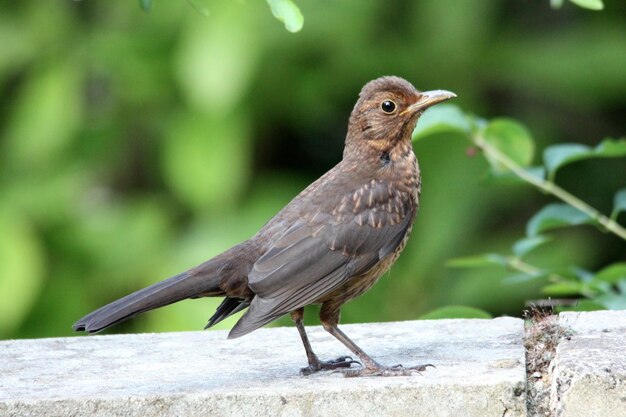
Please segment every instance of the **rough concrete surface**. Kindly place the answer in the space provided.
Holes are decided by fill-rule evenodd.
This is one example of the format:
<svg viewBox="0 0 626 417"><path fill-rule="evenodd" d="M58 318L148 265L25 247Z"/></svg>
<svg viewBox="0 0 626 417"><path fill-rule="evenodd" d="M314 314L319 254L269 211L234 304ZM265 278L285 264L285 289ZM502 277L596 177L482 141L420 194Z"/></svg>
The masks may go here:
<svg viewBox="0 0 626 417"><path fill-rule="evenodd" d="M423 373L405 377L386 377L344 378L339 373L322 373L307 377L299 376L298 369L307 363L295 328L262 329L237 340L227 340L223 331L78 337L0 342L0 416L231 416L452 416L509 417L525 415L525 376L522 320L512 318L499 318L492 320L443 320L347 325L341 328L381 363L411 365L430 363L437 366ZM348 353L344 347L317 326L309 329L312 346L321 358L334 358Z"/></svg>
<svg viewBox="0 0 626 417"><path fill-rule="evenodd" d="M557 348L556 356L552 366L551 406L556 417L626 417L626 311L602 311L600 312L560 313L561 326L571 329L571 336L561 341Z"/></svg>

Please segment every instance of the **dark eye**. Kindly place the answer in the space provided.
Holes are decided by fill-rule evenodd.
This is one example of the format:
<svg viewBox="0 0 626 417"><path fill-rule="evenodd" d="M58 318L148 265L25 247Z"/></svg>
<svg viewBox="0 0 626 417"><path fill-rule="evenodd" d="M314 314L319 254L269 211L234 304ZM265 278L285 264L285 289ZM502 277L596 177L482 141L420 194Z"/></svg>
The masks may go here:
<svg viewBox="0 0 626 417"><path fill-rule="evenodd" d="M381 108L383 111L384 112L390 114L394 112L396 108L396 104L392 101L390 100L386 100L381 103Z"/></svg>

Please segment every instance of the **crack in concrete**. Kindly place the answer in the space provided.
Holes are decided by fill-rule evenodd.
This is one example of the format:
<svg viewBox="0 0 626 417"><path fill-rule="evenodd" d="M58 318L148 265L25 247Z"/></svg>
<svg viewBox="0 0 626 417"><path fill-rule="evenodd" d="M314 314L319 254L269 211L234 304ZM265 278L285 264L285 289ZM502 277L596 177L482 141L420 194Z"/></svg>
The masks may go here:
<svg viewBox="0 0 626 417"><path fill-rule="evenodd" d="M553 364L556 354L557 347L562 340L570 337L573 332L569 329L561 326L558 315L536 309L532 309L526 312L526 323L524 345L526 352L526 371L527 375L526 392L526 400L528 417L544 417L553 415L550 405L550 395L552 382Z"/></svg>

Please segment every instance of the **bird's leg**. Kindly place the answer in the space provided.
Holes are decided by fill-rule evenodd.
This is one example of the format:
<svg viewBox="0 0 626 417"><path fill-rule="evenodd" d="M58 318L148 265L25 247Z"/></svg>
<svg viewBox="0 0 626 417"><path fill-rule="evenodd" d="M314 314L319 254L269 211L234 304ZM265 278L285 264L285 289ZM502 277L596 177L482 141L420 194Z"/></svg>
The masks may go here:
<svg viewBox="0 0 626 417"><path fill-rule="evenodd" d="M301 369L300 373L305 376L323 370L332 370L340 368L349 368L352 363L358 363L348 356L339 357L335 360L327 361L320 361L317 356L313 351L307 336L303 322L303 317L304 313L303 308L293 311L291 314L292 319L295 323L303 343L306 353L309 366Z"/></svg>
<svg viewBox="0 0 626 417"><path fill-rule="evenodd" d="M367 354L344 333L337 327L339 319L339 308L334 308L330 305L324 304L320 312L321 321L324 329L342 343L362 361L364 368L356 370L343 370L344 376L349 377L366 376L370 375L389 376L408 376L415 372L420 372L425 371L428 366L435 367L431 364L419 365L411 367L404 367L401 365L390 366L385 366L378 363Z"/></svg>
<svg viewBox="0 0 626 417"><path fill-rule="evenodd" d="M292 320L293 320L300 335L302 342L304 346L310 369L311 368L319 366L319 360L316 355L313 351L304 327L303 320L303 308L301 308L291 313Z"/></svg>

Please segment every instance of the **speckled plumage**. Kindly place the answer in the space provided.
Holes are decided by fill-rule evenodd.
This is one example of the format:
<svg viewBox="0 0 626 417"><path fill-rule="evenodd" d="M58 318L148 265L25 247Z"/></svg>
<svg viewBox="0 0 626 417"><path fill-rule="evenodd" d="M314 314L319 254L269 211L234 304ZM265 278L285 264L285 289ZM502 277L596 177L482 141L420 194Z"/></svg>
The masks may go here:
<svg viewBox="0 0 626 417"><path fill-rule="evenodd" d="M454 96L448 92L419 93L409 82L397 77L383 77L365 84L350 117L343 158L337 165L305 189L270 220L253 237L206 262L179 275L125 297L89 314L74 325L75 329L94 332L148 310L186 298L206 296L227 296L209 322L210 326L243 309L248 309L231 331L229 337L242 336L287 313L291 313L302 337L312 371L346 366L346 361L323 365L312 352L301 321L303 307L310 304L321 304L320 318L324 327L360 357L368 370L380 367L337 329L341 305L366 291L390 268L406 245L418 207L421 182L419 168L411 143L411 135L419 117L427 107Z"/></svg>

